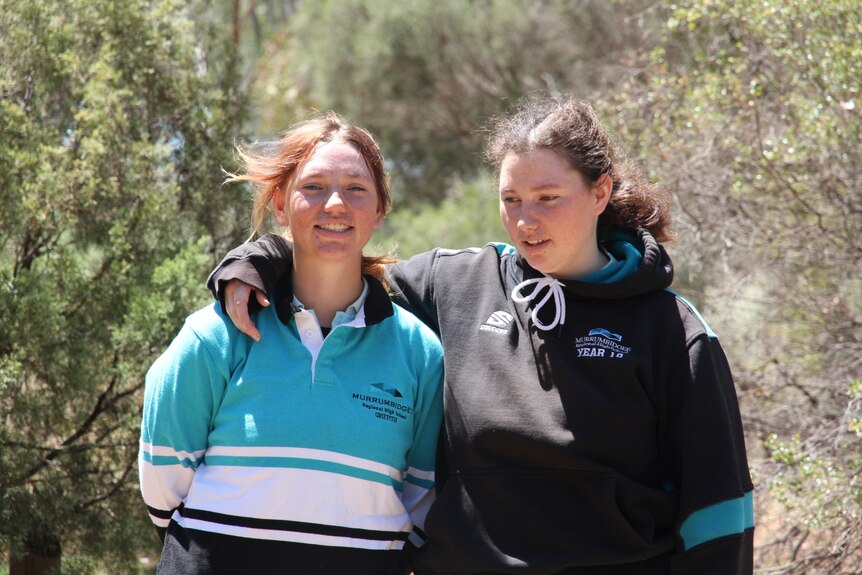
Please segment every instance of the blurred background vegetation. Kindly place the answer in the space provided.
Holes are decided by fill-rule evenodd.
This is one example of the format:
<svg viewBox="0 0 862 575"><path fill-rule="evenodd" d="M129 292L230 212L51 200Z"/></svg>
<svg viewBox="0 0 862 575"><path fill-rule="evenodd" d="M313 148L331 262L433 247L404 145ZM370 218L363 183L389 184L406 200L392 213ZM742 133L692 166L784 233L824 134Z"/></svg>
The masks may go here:
<svg viewBox="0 0 862 575"><path fill-rule="evenodd" d="M67 574L154 573L160 546L138 493L136 459L143 374L175 334L187 313L210 300L202 282L220 256L247 236L249 196L241 186L222 187L223 169L234 170L233 144L269 139L314 110L334 109L377 135L393 173L396 209L376 237L377 249L407 256L434 246L459 247L506 239L497 218L494 177L481 160L483 125L527 95L565 93L590 100L631 158L673 194L677 242L668 246L677 268L676 288L697 303L724 343L735 372L756 488L758 572L774 574L858 574L862 572L862 122L862 11L857 0L680 0L407 0L0 0L0 573L37 573L61 561Z"/></svg>

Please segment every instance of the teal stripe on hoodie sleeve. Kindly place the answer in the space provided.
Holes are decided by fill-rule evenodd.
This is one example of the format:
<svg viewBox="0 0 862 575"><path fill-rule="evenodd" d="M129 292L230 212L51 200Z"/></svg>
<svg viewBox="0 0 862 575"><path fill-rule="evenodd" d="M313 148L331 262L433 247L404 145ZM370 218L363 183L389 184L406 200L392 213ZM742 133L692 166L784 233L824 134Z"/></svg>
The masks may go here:
<svg viewBox="0 0 862 575"><path fill-rule="evenodd" d="M718 339L717 335L710 327L695 306L688 300L680 294L669 288L665 288L665 290L675 295L677 299L684 303L691 311L702 325L707 335L711 339Z"/></svg>
<svg viewBox="0 0 862 575"><path fill-rule="evenodd" d="M740 497L720 502L694 512L685 520L680 529L680 534L686 551L698 545L723 537L742 533L747 529L754 528L753 501L752 492L749 491Z"/></svg>

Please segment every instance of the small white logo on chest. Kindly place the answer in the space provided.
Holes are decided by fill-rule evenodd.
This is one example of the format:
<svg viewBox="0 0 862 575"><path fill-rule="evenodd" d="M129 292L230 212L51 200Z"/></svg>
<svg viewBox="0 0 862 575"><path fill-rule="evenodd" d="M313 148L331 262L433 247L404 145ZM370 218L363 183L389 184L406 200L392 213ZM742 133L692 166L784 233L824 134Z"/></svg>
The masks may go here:
<svg viewBox="0 0 862 575"><path fill-rule="evenodd" d="M484 324L479 327L480 331L489 331L495 333L505 334L509 332L508 328L509 324L515 319L512 315L504 311L496 311L491 314Z"/></svg>

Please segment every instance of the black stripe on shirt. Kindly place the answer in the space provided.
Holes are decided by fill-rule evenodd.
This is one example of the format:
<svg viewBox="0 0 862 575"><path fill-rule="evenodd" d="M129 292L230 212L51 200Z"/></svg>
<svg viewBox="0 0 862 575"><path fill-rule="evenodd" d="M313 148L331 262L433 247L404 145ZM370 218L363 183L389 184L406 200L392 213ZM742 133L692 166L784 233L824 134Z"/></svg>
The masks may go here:
<svg viewBox="0 0 862 575"><path fill-rule="evenodd" d="M152 507L147 504L147 509L150 515L158 518L167 520L171 519L173 514L173 510L166 511Z"/></svg>
<svg viewBox="0 0 862 575"><path fill-rule="evenodd" d="M185 529L172 521L169 527L161 557L159 573L225 575L247 574L252 575L403 575L408 572L405 562L406 554L403 550L391 549L368 549L288 542L229 535L204 531L194 528Z"/></svg>
<svg viewBox="0 0 862 575"><path fill-rule="evenodd" d="M380 541L407 540L409 534L401 531L380 531L286 520L266 519L236 516L198 509L190 509L182 506L179 510L183 517L217 523L242 527L295 532Z"/></svg>

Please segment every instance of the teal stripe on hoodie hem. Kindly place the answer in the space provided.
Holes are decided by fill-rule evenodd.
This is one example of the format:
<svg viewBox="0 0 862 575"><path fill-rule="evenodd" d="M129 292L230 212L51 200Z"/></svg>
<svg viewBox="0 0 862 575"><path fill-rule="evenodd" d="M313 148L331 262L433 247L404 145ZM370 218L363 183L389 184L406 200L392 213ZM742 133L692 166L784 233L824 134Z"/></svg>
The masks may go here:
<svg viewBox="0 0 862 575"><path fill-rule="evenodd" d="M680 529L680 534L686 551L698 545L723 537L742 533L747 529L754 528L753 499L753 493L749 491L740 497L720 502L694 512L685 520Z"/></svg>

